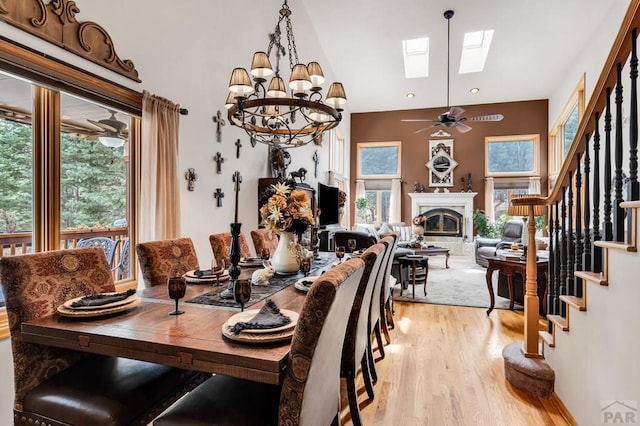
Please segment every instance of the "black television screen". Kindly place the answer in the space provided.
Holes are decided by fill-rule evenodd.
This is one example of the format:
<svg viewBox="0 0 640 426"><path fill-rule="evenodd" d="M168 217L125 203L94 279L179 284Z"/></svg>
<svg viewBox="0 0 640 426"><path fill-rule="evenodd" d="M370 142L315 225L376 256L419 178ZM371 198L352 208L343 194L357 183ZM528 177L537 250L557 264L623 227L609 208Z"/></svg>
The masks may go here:
<svg viewBox="0 0 640 426"><path fill-rule="evenodd" d="M336 187L332 187L318 182L318 207L321 213L319 219L319 225L322 226L337 224L339 223L338 217L339 189Z"/></svg>

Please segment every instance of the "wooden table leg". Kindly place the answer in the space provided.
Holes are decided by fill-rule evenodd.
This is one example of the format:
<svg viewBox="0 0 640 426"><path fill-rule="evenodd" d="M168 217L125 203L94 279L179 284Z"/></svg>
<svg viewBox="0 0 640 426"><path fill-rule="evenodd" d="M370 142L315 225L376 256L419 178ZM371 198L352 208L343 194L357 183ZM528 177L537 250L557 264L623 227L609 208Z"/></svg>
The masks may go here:
<svg viewBox="0 0 640 426"><path fill-rule="evenodd" d="M412 293L412 298L416 299L415 298L415 294L416 278L416 263L414 260L412 263L412 288L413 286Z"/></svg>
<svg viewBox="0 0 640 426"><path fill-rule="evenodd" d="M487 287L489 293L490 299L490 305L488 310L487 311L487 315L490 315L491 311L494 309L495 299L492 282L492 277L493 271L497 269L494 267L489 266L487 269L486 275L486 279Z"/></svg>
<svg viewBox="0 0 640 426"><path fill-rule="evenodd" d="M427 293L427 286L428 272L429 270L428 259L424 266L425 271L424 284L424 294L426 297Z"/></svg>
<svg viewBox="0 0 640 426"><path fill-rule="evenodd" d="M445 266L447 270L449 267L448 262L450 254L448 251L445 256Z"/></svg>
<svg viewBox="0 0 640 426"><path fill-rule="evenodd" d="M507 276L508 289L509 293L509 309L512 310L514 309L514 291L513 278L513 274L511 273L505 276ZM523 278L523 286L524 284L524 276Z"/></svg>

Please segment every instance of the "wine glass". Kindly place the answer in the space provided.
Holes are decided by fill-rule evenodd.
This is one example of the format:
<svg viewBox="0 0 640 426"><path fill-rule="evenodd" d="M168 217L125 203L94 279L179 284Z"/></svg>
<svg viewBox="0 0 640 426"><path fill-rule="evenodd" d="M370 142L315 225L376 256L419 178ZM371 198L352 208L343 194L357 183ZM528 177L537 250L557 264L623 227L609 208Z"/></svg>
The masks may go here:
<svg viewBox="0 0 640 426"><path fill-rule="evenodd" d="M172 277L168 278L167 284L168 294L169 298L175 300L175 310L170 312L169 311L169 315L179 315L184 313L184 311L178 309L178 301L185 296L186 288L186 279L181 276L177 277Z"/></svg>
<svg viewBox="0 0 640 426"><path fill-rule="evenodd" d="M218 287L219 283L220 276L224 274L225 270L225 260L222 258L216 260L214 265L212 265L212 270L214 274L216 277L216 287L217 285Z"/></svg>
<svg viewBox="0 0 640 426"><path fill-rule="evenodd" d="M352 253L356 250L357 244L356 239L348 239L348 248L350 253Z"/></svg>
<svg viewBox="0 0 640 426"><path fill-rule="evenodd" d="M241 305L241 313L244 309L244 304L250 300L251 294L251 283L249 279L236 279L233 288L235 301Z"/></svg>
<svg viewBox="0 0 640 426"><path fill-rule="evenodd" d="M303 257L300 261L300 269L303 273L305 277L308 276L312 263L312 257Z"/></svg>
<svg viewBox="0 0 640 426"><path fill-rule="evenodd" d="M342 261L342 259L345 255L345 251L346 251L344 246L336 246L335 251L336 257L339 259L339 263L343 262Z"/></svg>

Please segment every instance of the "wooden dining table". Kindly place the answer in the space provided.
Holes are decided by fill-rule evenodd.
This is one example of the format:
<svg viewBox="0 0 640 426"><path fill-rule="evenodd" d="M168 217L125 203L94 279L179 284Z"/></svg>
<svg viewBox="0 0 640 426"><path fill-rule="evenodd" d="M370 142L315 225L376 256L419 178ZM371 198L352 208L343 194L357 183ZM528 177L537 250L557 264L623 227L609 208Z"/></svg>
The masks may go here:
<svg viewBox="0 0 640 426"><path fill-rule="evenodd" d="M271 384L280 384L283 380L291 341L253 344L230 340L223 336L221 330L228 319L241 310L193 303L180 303L180 309L186 312L181 315L167 315L174 307L174 301L168 298L166 286L156 286L137 291L141 303L133 309L115 315L89 319L69 318L56 315L22 323L22 337L25 342L35 343L103 355L129 358L192 370L225 375ZM269 297L282 309L300 312L306 294L290 285ZM213 284L188 284L184 301L213 290ZM253 270L244 269L240 278L250 275ZM266 299L247 308L260 308Z"/></svg>

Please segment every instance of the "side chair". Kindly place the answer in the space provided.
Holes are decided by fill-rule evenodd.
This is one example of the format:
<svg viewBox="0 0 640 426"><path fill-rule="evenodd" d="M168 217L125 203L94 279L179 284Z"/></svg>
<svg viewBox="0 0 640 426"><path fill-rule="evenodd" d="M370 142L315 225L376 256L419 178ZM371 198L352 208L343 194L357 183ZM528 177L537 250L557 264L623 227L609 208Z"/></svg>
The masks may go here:
<svg viewBox="0 0 640 426"><path fill-rule="evenodd" d="M55 251L0 258L0 275L5 296L10 329L15 389L13 421L15 425L47 425L58 426L81 425L105 425L114 426L138 424L147 424L167 407L206 378L204 374L131 359L111 357L29 343L22 341L21 326L23 322L55 315L57 307L72 298L98 293L115 291L112 274L102 249L96 247Z"/></svg>
<svg viewBox="0 0 640 426"><path fill-rule="evenodd" d="M108 263L112 268L117 246L121 240L115 240L111 238L107 237L93 237L79 240L76 244L76 248L95 247L101 248L104 252Z"/></svg>
<svg viewBox="0 0 640 426"><path fill-rule="evenodd" d="M267 253L271 258L278 245L279 240L278 235L270 231L265 228L260 228L249 231L250 233L255 251L257 257L262 257Z"/></svg>
<svg viewBox="0 0 640 426"><path fill-rule="evenodd" d="M341 369L340 376L346 380L346 386L352 422L356 426L362 425L356 385L358 366L362 369L363 380L369 399L374 399L373 383L370 371L369 358L366 352L371 344L371 330L369 326L369 313L373 299L373 292L378 274L380 270L386 248L383 244L379 243L369 247L359 258L365 262L364 271L358 289L353 307L350 315L342 353Z"/></svg>
<svg viewBox="0 0 640 426"><path fill-rule="evenodd" d="M340 408L340 375L341 351L335 349L343 345L348 321L364 269L364 262L360 259L350 259L329 270L316 280L307 294L293 335L285 378L281 386L270 385L219 375L213 376L170 408L154 421L154 426L181 425L197 426L202 425L338 425Z"/></svg>
<svg viewBox="0 0 640 426"><path fill-rule="evenodd" d="M231 265L230 259L231 235L228 231L227 233L210 234L209 239L213 254L213 260L223 259L226 265ZM241 257L251 257L252 254L244 234L241 231L239 238Z"/></svg>
<svg viewBox="0 0 640 426"><path fill-rule="evenodd" d="M394 327L393 319L392 294L392 286L395 282L391 274L395 255L399 242L399 235L396 233L392 233L387 236L393 238L390 254L386 265L383 265L384 270L380 270L384 272L383 279L384 279L382 287L380 305L380 327L388 344L391 343L389 329Z"/></svg>
<svg viewBox="0 0 640 426"><path fill-rule="evenodd" d="M382 339L381 329L382 315L385 313L381 302L384 297L384 292L383 287L386 283L385 276L390 259L392 260L394 239L392 236L386 236L380 242L386 246L381 266L378 273L376 279L369 317L369 328L375 336L379 353L383 359L385 357L384 346ZM373 356L372 344L368 351L369 361L374 382L378 381L375 369L375 362Z"/></svg>
<svg viewBox="0 0 640 426"><path fill-rule="evenodd" d="M141 269L145 287L150 287L158 285L166 285L168 278L176 276L181 276L190 270L199 269L199 264L195 249L191 238L178 238L176 239L164 240L139 243L136 246L136 251Z"/></svg>

